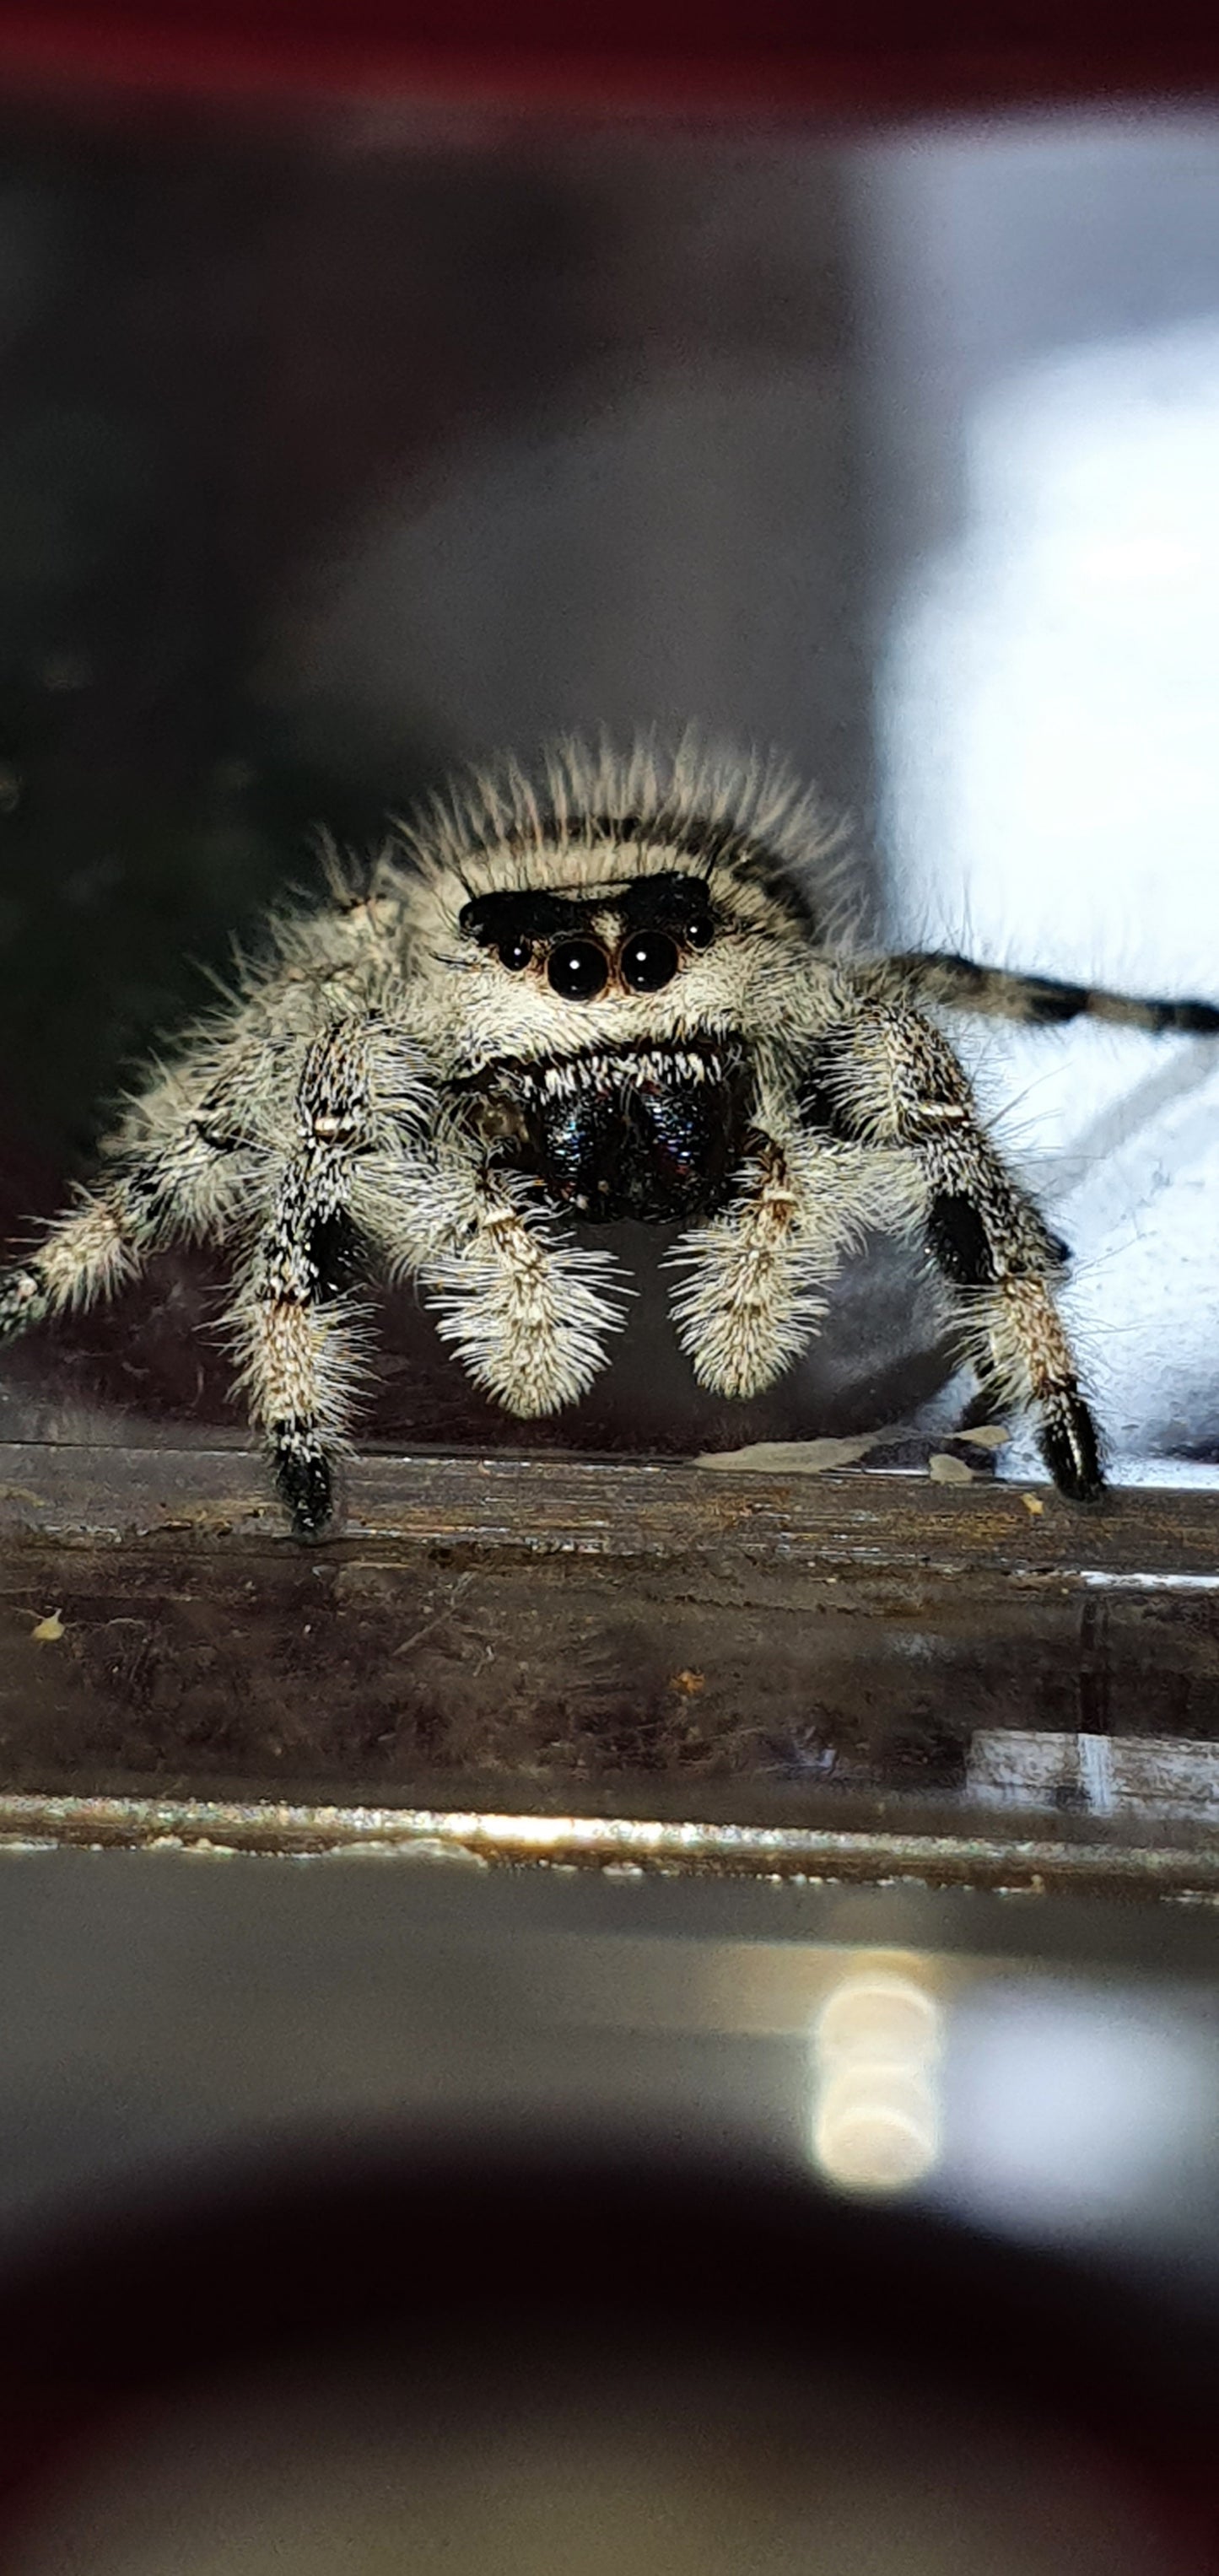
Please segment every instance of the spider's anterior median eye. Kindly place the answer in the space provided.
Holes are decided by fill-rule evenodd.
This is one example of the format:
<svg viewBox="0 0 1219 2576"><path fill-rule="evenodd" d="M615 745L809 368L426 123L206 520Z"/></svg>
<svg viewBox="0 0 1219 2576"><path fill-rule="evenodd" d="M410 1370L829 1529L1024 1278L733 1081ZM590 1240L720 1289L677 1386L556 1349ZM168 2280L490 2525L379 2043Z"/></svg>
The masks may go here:
<svg viewBox="0 0 1219 2576"><path fill-rule="evenodd" d="M621 954L621 972L626 983L637 992L654 992L666 985L677 971L679 961L676 943L664 932L647 932L626 941Z"/></svg>
<svg viewBox="0 0 1219 2576"><path fill-rule="evenodd" d="M602 991L608 979L608 964L604 951L590 940L577 939L558 944L551 953L548 964L548 979L553 989L567 999L591 1000Z"/></svg>
<svg viewBox="0 0 1219 2576"><path fill-rule="evenodd" d="M533 943L526 939L518 937L498 943L496 952L500 962L512 972L519 972L529 964L533 954Z"/></svg>

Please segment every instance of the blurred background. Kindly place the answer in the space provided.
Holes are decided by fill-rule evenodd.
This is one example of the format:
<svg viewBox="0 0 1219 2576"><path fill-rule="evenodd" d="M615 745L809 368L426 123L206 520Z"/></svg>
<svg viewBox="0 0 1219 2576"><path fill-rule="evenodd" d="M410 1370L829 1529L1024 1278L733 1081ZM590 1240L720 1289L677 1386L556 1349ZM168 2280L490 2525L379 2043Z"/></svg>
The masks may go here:
<svg viewBox="0 0 1219 2576"><path fill-rule="evenodd" d="M1069 2576L1208 2576L1215 2564L1214 2322L1219 2273L1219 2024L1212 1930L1203 1911L891 1888L699 1883L622 1871L513 1873L386 1856L298 1863L197 1853L7 1852L0 1889L0 2549L21 2575L270 2576L270 2570L581 2572L757 2569L760 2576Z"/></svg>
<svg viewBox="0 0 1219 2576"><path fill-rule="evenodd" d="M316 883L316 827L361 843L453 765L569 729L680 727L783 751L852 826L860 894L877 935L1157 992L1218 992L1219 636L1219 120L1198 109L819 132L777 120L536 117L499 111L211 108L159 99L155 108L8 104L0 138L0 1214L7 1232L58 1202L151 1042L195 1006L278 889ZM1213 1049L1088 1029L990 1038L976 1051L984 1104L1078 1254L1071 1318L1125 1471L1207 1475L1217 1454ZM754 1407L704 1402L672 1366L653 1236L625 1246L644 1288L628 1345L581 1415L527 1431L530 1443L679 1450L897 1421L942 1391L953 1367L918 1265L882 1248L853 1268L818 1352ZM157 1264L138 1305L6 1356L0 1425L10 1437L180 1440L185 1422L240 1440L214 1329L219 1274L175 1257ZM387 1309L372 1440L509 1444L524 1436L467 1388L407 1295Z"/></svg>
<svg viewBox="0 0 1219 2576"><path fill-rule="evenodd" d="M0 1204L9 1233L83 1175L118 1092L284 885L313 885L317 825L361 842L453 765L571 728L682 726L785 752L854 828L859 891L877 935L1134 989L1219 996L1219 116L1167 109L815 132L777 119L538 118L502 111L209 108L9 101L0 126ZM1212 2315L1219 2278L1219 2027L1211 1911L943 1892L496 1871L378 1855L322 1861L8 1848L0 1875L0 2264L31 2261L66 2228L205 2176L376 2136L619 2141L629 2155L779 2171L850 2202L903 2207L1040 2255L1067 2252L1184 2323ZM970 1042L987 1110L1078 1252L1071 1316L1126 1478L1210 1482L1219 1461L1216 1056L1206 1043L1082 1029ZM326 2417L274 2392L196 2437L143 2427L140 2474L86 2482L22 2565L45 2570L397 2567L402 2515L371 2494L402 2446L379 2393ZM756 1407L700 1405L671 1368L650 1244L635 1243L645 1289L629 1353L556 1445L672 1451L954 1413L963 1400L918 1265L882 1251L855 1266L820 1351ZM244 1440L213 1329L219 1273L172 1256L126 1304L5 1354L0 1436L145 1446ZM911 2486L908 2420L890 2480L853 2471L834 2567L931 2576L1169 2565L1079 2457L1040 2478L1054 2511L1018 2546L1013 2498L1036 2485L1025 2459L986 2451L950 2530L933 2436ZM571 2497L594 2492L629 2538L590 2566L645 2565L655 2534L623 2523L650 2435L635 2417L498 2493L498 2568L581 2564ZM387 1308L372 1442L508 1445L520 1439L436 1353L429 1320L402 1297ZM691 2565L804 2565L780 2516L767 2541L688 2482L664 2509ZM820 2388L822 2512L842 2463L876 2460L876 2424ZM453 2541L454 2492L411 2482L419 2552ZM225 2511L204 2479L210 2442L228 2461Z"/></svg>
<svg viewBox="0 0 1219 2576"><path fill-rule="evenodd" d="M1182 2303L1212 2308L1219 2285L1219 2007L1208 1909L922 1889L726 1883L650 1875L637 1868L511 1870L400 1853L304 1861L201 1853L7 1852L0 1875L0 2256L7 2260L82 2204L222 2162L395 2127L417 2139L467 2126L501 2144L540 2135L723 2157L731 2168L751 2153L849 2191L892 2193L1036 2246L1092 2250L1133 2279L1145 2272Z"/></svg>

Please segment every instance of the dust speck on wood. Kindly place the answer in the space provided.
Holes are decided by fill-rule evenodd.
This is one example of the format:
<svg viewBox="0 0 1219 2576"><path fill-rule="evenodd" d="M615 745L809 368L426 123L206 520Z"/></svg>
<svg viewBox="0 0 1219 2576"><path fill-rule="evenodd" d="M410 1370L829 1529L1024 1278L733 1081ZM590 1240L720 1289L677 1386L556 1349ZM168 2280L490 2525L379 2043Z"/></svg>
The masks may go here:
<svg viewBox="0 0 1219 2576"><path fill-rule="evenodd" d="M928 1475L931 1481L938 1484L964 1486L975 1482L975 1471L964 1461L947 1452L933 1452L928 1459Z"/></svg>
<svg viewBox="0 0 1219 2576"><path fill-rule="evenodd" d="M702 1453L694 1461L699 1468L736 1473L789 1473L813 1475L856 1464L897 1435L891 1429L857 1437L829 1437L807 1440L759 1442L734 1451Z"/></svg>

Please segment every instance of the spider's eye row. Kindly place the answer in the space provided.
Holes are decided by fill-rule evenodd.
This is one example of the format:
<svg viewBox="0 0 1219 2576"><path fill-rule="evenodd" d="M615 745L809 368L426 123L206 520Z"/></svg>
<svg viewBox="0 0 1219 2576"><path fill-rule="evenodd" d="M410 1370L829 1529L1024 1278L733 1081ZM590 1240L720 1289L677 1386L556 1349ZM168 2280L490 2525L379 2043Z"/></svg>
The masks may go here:
<svg viewBox="0 0 1219 2576"><path fill-rule="evenodd" d="M603 990L608 980L609 968L605 952L591 940L576 939L561 943L552 950L548 963L548 979L553 989L565 998L584 1001L594 998Z"/></svg>
<svg viewBox="0 0 1219 2576"><path fill-rule="evenodd" d="M705 949L715 937L714 924L709 916L698 912L673 934L666 930L643 930L626 939L613 961L599 940L585 935L559 941L544 959L550 987L565 999L585 1001L593 1000L607 988L613 963L628 989L641 994L657 992L669 984L681 964L681 943L695 949ZM539 953L537 940L516 933L495 942L495 953L502 967L517 974L532 964Z"/></svg>
<svg viewBox="0 0 1219 2576"><path fill-rule="evenodd" d="M679 958L676 942L664 932L638 934L623 945L620 962L623 979L635 992L648 993L660 990L672 979L678 968Z"/></svg>

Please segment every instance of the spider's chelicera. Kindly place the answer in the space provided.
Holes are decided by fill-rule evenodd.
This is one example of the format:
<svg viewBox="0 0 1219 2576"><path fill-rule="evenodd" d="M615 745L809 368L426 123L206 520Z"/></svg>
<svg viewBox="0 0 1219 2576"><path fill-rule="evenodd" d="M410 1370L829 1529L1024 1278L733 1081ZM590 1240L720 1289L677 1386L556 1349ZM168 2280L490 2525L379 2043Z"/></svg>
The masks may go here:
<svg viewBox="0 0 1219 2576"><path fill-rule="evenodd" d="M330 902L279 918L228 1006L194 1029L128 1108L105 1175L0 1282L0 1338L115 1288L156 1247L183 1234L227 1244L234 1260L232 1331L250 1404L298 1534L317 1535L332 1513L332 1457L346 1444L369 1353L352 1280L361 1263L422 1283L464 1367L510 1413L534 1417L577 1402L602 1366L623 1315L614 1253L572 1233L629 1219L677 1228L673 1324L698 1381L723 1397L750 1398L789 1368L816 1331L842 1260L876 1229L922 1240L989 1396L999 1408L1032 1408L1054 1482L1080 1500L1101 1490L1097 1438L1053 1295L1067 1255L988 1137L939 1015L964 1010L1050 1024L1086 1013L1151 1030L1219 1033L1219 1009L1205 1002L1140 1000L992 969L951 954L878 955L856 946L835 915L836 864L816 807L780 768L645 746L623 756L564 747L533 777L509 764L431 803L360 870L333 863Z"/></svg>

